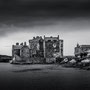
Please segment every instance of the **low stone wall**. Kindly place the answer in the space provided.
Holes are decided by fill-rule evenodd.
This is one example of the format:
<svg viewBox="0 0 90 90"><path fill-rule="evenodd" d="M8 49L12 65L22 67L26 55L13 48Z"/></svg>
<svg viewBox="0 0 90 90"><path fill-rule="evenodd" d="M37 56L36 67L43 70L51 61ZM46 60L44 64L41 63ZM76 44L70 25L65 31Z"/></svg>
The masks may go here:
<svg viewBox="0 0 90 90"><path fill-rule="evenodd" d="M23 64L49 64L56 63L56 59L54 58L49 58L37 57L30 57L32 58L28 58L30 59L25 61L21 60L22 61L12 60L11 63L14 64L20 64L18 63Z"/></svg>
<svg viewBox="0 0 90 90"><path fill-rule="evenodd" d="M30 61L32 61L32 64L41 64L45 63L44 60L44 58L38 57L33 57L35 58L30 58Z"/></svg>
<svg viewBox="0 0 90 90"><path fill-rule="evenodd" d="M56 63L56 59L54 58L46 58L46 63Z"/></svg>

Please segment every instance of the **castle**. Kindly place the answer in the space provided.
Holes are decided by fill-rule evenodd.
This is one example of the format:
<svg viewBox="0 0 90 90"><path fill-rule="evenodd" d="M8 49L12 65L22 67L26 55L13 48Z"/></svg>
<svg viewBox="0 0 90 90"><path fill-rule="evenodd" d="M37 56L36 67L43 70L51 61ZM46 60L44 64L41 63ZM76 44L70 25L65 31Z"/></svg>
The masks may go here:
<svg viewBox="0 0 90 90"><path fill-rule="evenodd" d="M78 56L82 58L87 56L88 54L90 57L89 53L90 55L90 45L81 45L77 44L77 46L75 48L74 53L77 58Z"/></svg>
<svg viewBox="0 0 90 90"><path fill-rule="evenodd" d="M56 59L55 59L57 56L62 57L63 55L63 40L59 39L59 35L56 37L46 37L45 35L43 39L41 36L33 37L34 38L29 40L29 45L26 44L26 42L19 44L20 43L16 43L16 45L12 45L12 52L13 62L18 63L22 62L27 63L45 63L43 62L50 63L55 62Z"/></svg>

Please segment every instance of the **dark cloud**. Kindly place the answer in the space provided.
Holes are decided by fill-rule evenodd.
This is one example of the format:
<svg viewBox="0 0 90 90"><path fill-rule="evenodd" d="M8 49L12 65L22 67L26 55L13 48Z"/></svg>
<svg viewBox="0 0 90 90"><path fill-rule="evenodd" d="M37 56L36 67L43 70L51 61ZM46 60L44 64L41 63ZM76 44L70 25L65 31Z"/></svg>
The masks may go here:
<svg viewBox="0 0 90 90"><path fill-rule="evenodd" d="M44 26L53 25L57 24L58 19L59 20L61 21L62 19L66 19L66 21L73 20L71 19L80 17L87 18L85 17L90 18L90 1L86 0L0 0L0 35L3 35L9 32L13 32L15 29L12 28L18 27L22 28L38 26ZM17 29L16 29L17 31L19 30Z"/></svg>
<svg viewBox="0 0 90 90"><path fill-rule="evenodd" d="M0 4L1 10L3 10L9 12L7 11L11 12L9 11L13 12L14 11L19 13L21 11L22 12L31 11L35 10L33 11L40 10L51 10L49 11L53 10L51 11L56 10L73 10L71 11L76 10L85 10L90 9L90 1L86 0L1 0L0 3L1 1L1 6Z"/></svg>
<svg viewBox="0 0 90 90"><path fill-rule="evenodd" d="M90 1L86 0L0 0L0 15L2 15L6 17L7 16L26 16L39 17L43 16L46 17L60 17L64 16L67 17L78 16L82 15L84 16L89 14L90 6Z"/></svg>

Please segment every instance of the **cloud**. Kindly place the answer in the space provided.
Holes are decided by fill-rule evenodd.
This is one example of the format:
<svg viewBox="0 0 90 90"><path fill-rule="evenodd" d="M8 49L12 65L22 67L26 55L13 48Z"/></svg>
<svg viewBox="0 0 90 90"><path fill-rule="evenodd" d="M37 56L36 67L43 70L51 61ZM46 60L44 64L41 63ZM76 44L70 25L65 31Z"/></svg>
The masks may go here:
<svg viewBox="0 0 90 90"><path fill-rule="evenodd" d="M54 31L53 29L49 29L45 31L48 32L55 32L55 29L56 27L57 29L57 33L58 31L65 32L72 32L76 30L80 30L81 31L83 29L89 28L90 22L90 15L89 11L90 9L89 0L87 3L87 0L54 0L0 0L0 33L0 37L1 37L8 34L9 32L10 34L12 33L20 31L23 32L23 31L38 32L45 32L43 28L52 27L54 28ZM42 27L42 30L36 29L33 30L33 28L40 28L38 27Z"/></svg>
<svg viewBox="0 0 90 90"><path fill-rule="evenodd" d="M56 33L60 32L67 33L73 32L72 33L79 31L88 31L90 27L90 18L81 17L77 18L49 18L51 17L47 18L43 18L39 17L34 18L26 17L12 17L14 18L9 18L5 20L5 19L2 21L0 21L0 37L4 37L5 35L9 34L9 35L16 32L27 32L36 33L40 34L38 33L43 33L43 34L48 32L48 33L52 32L53 33L58 32Z"/></svg>

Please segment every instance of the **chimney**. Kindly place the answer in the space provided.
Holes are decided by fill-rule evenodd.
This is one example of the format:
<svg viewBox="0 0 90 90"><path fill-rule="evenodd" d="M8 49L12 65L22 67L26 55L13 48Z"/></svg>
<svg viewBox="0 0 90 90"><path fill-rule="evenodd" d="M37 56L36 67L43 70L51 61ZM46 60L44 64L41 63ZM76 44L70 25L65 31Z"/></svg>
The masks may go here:
<svg viewBox="0 0 90 90"><path fill-rule="evenodd" d="M35 39L35 37L32 38Z"/></svg>
<svg viewBox="0 0 90 90"><path fill-rule="evenodd" d="M44 34L44 38L45 40L45 36Z"/></svg>
<svg viewBox="0 0 90 90"><path fill-rule="evenodd" d="M23 46L23 43L19 44Z"/></svg>
<svg viewBox="0 0 90 90"><path fill-rule="evenodd" d="M17 45L19 45L18 41L16 44Z"/></svg>
<svg viewBox="0 0 90 90"><path fill-rule="evenodd" d="M59 36L58 34L58 38L59 40Z"/></svg>
<svg viewBox="0 0 90 90"><path fill-rule="evenodd" d="M24 42L24 46L26 46L26 42Z"/></svg>

